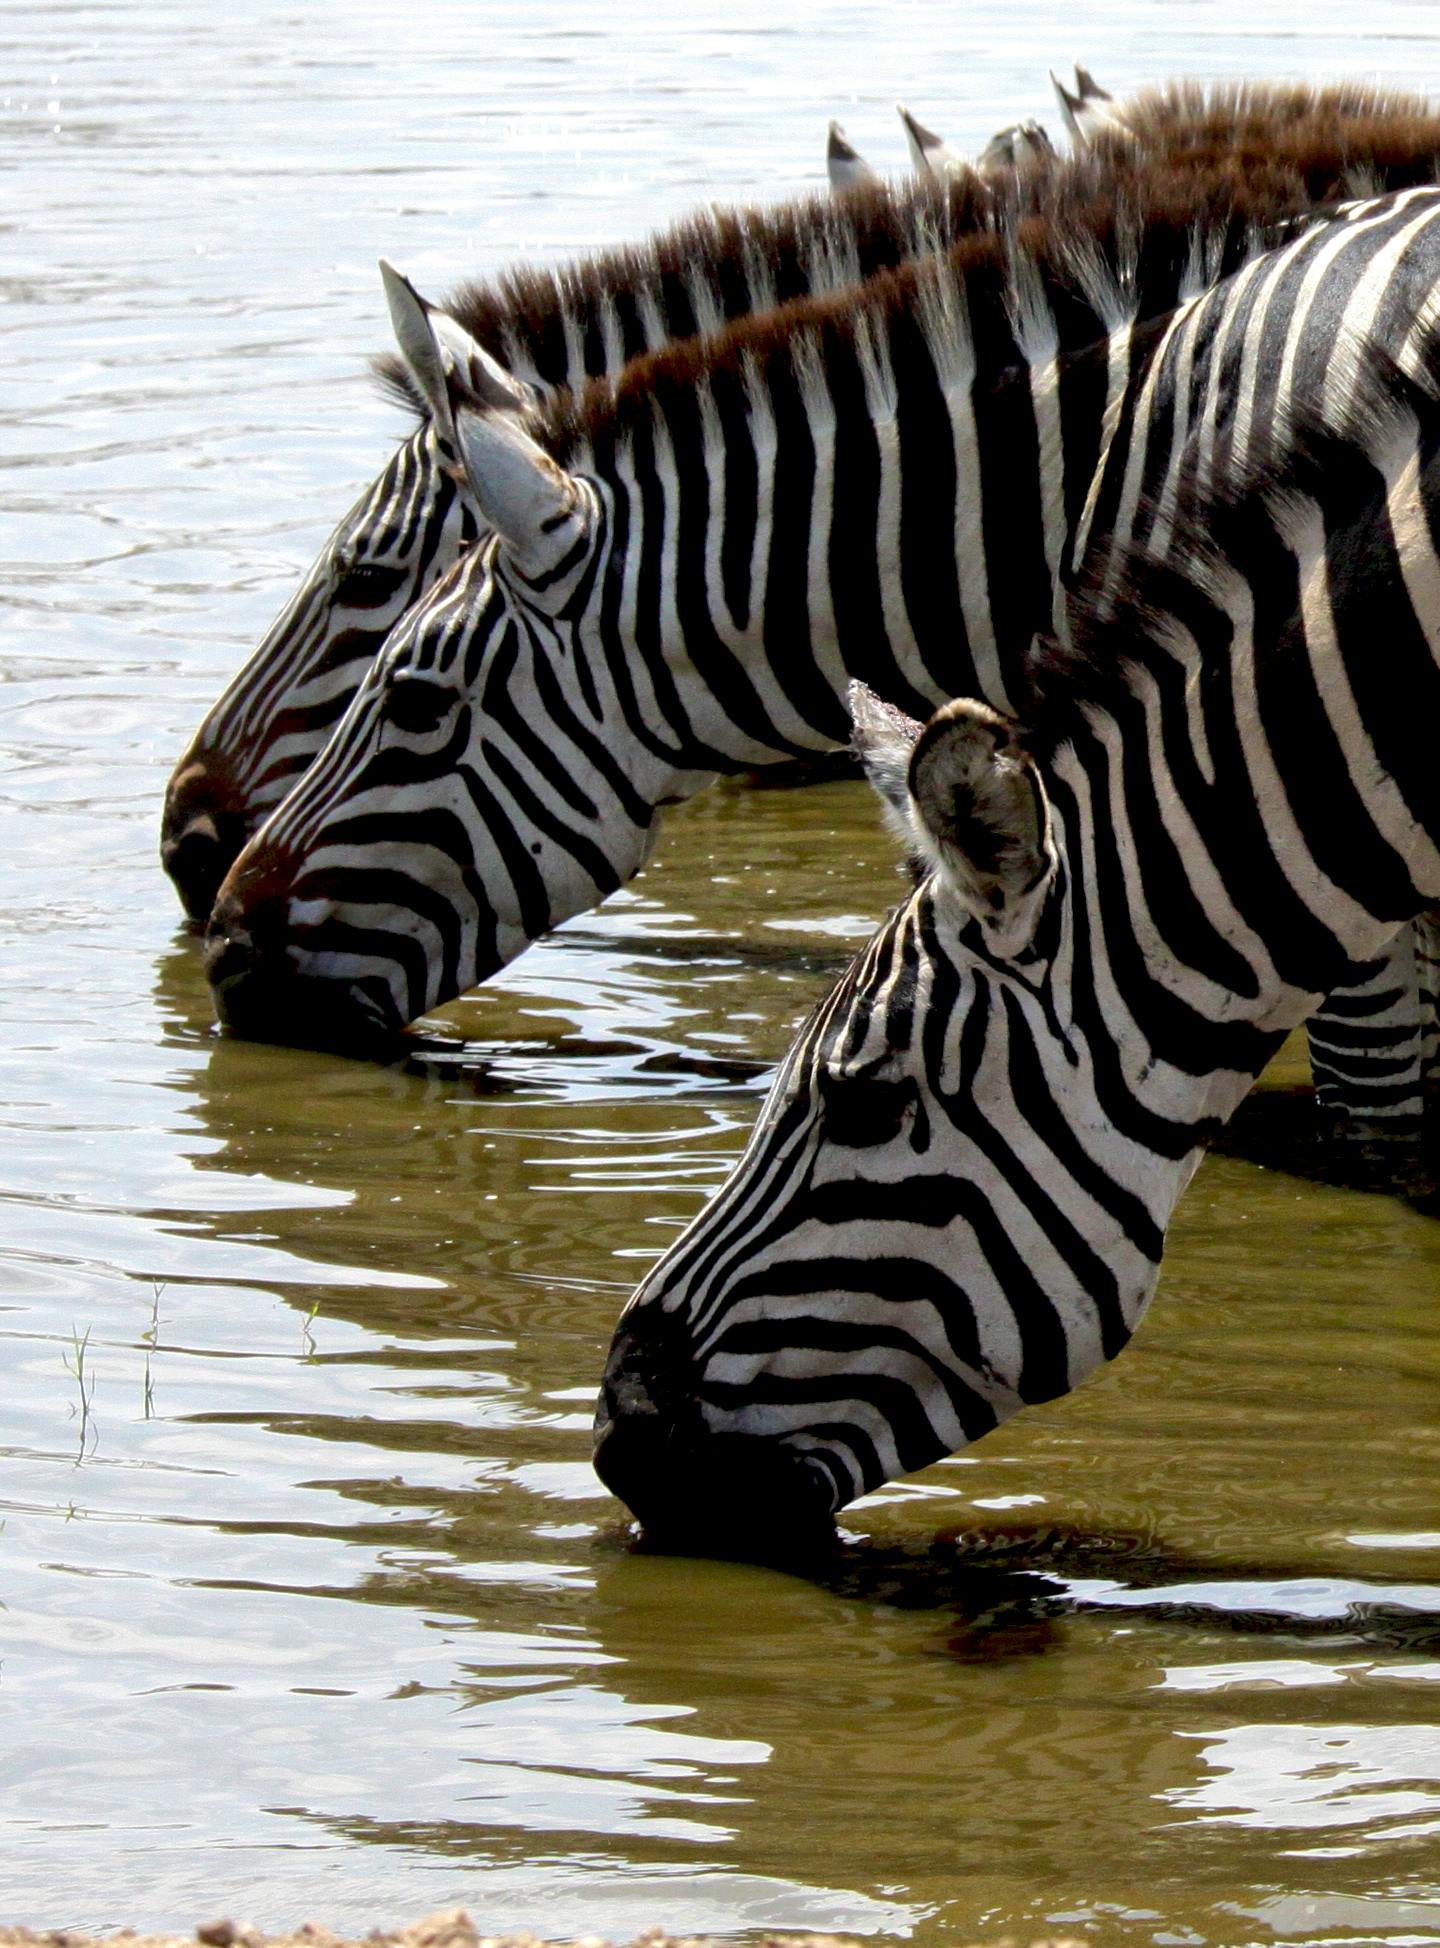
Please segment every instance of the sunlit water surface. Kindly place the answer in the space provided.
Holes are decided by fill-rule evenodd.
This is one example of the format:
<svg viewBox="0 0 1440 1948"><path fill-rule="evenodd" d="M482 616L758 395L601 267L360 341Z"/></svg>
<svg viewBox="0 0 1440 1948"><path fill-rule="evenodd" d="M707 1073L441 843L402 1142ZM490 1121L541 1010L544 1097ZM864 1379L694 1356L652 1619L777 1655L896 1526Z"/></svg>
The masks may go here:
<svg viewBox="0 0 1440 1948"><path fill-rule="evenodd" d="M824 1587L771 1570L638 1556L587 1465L591 1400L612 1320L639 1271L724 1174L793 1024L898 889L870 800L857 783L796 794L716 792L673 818L654 869L440 1024L466 1055L409 1075L215 1039L196 953L154 859L161 786L187 734L400 427L361 376L385 334L374 260L384 250L425 285L633 236L707 198L767 198L814 186L832 113L878 165L899 163L898 96L966 147L1017 116L1048 112L1044 66L1078 55L1121 90L1170 73L1380 76L1440 88L1440 18L1432 5L1088 4L729 6L719 15L631 6L114 3L0 7L5 624L0 666L4 1412L0 1422L0 1915L44 1924L181 1924L216 1913L362 1928L460 1902L493 1931L833 1929L930 1943L1011 1929L1153 1943L1440 1942L1440 1227L1406 1203L1229 1157L1209 1163L1183 1206L1160 1299L1137 1345L1097 1383L850 1512L848 1552Z"/></svg>

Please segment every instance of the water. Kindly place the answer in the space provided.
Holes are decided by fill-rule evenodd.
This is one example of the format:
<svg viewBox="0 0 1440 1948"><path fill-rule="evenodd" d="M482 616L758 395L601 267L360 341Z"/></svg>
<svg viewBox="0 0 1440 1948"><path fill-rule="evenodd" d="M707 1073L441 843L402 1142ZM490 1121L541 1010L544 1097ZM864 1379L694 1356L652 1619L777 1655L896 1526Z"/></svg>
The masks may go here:
<svg viewBox="0 0 1440 1948"><path fill-rule="evenodd" d="M388 253L423 286L634 235L706 198L766 197L816 184L829 115L882 167L901 158L896 96L964 147L1047 104L1044 66L1078 55L1120 89L1168 73L1373 76L1440 89L1436 10L1429 5L1105 4L729 6L720 20L641 7L197 3L0 6L3 508L0 1289L0 1914L52 1925L190 1924L216 1912L362 1928L463 1902L486 1930L830 1928L924 1943L1053 1930L1143 1944L1440 1941L1440 1229L1405 1203L1226 1157L1208 1163L1182 1209L1160 1298L1135 1348L1095 1384L850 1512L848 1554L824 1587L771 1570L639 1556L587 1465L591 1397L614 1315L641 1268L725 1171L792 1025L897 887L864 790L713 794L677 815L646 878L438 1023L457 1051L411 1076L215 1039L195 951L154 859L160 791L176 752L400 425L360 376L385 334L374 258Z"/></svg>

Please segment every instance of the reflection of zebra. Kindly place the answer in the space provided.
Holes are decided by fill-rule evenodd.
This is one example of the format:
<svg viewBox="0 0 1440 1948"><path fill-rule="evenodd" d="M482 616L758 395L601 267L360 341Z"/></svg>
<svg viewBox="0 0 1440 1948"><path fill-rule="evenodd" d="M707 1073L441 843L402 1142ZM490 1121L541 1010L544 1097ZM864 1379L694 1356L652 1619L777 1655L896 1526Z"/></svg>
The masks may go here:
<svg viewBox="0 0 1440 1948"><path fill-rule="evenodd" d="M1376 954L1400 924L1440 897L1440 790L1432 744L1440 709L1440 361L1427 351L1420 385L1383 372L1351 442L1326 436L1248 502L1212 511L1166 575L1139 563L1112 599L1077 604L1073 653L1046 677L1021 726L971 699L944 706L923 728L862 691L854 699L857 742L923 877L807 1023L782 1067L730 1182L648 1275L616 1330L598 1417L597 1465L604 1480L654 1529L738 1529L742 1538L817 1521L865 1490L964 1446L1021 1408L1067 1392L1127 1343L1154 1291L1167 1221L1208 1137L1232 1111L1279 1042L1349 962Z"/></svg>
<svg viewBox="0 0 1440 1948"><path fill-rule="evenodd" d="M994 231L1035 207L1064 215L1081 257L1118 263L1117 233L1141 246L1148 264L1131 304L1162 311L1175 301L1188 224L1199 219L1229 237L1210 246L1209 269L1235 262L1246 225L1268 223L1354 188L1356 165L1381 157L1386 188L1431 177L1440 158L1440 120L1411 99L1355 89L1175 91L1136 103L1138 153L1113 152L1052 172L1044 185L1028 173L1002 191L975 178L849 198L839 207L822 197L774 209L698 215L636 248L612 250L555 270L517 270L492 284L461 287L438 322L447 353L480 376L488 347L520 381L546 394L619 369L628 358L813 290L837 288L977 231ZM246 839L318 753L388 631L476 535L478 519L425 389L393 354L381 371L422 420L332 535L288 606L199 727L170 781L162 828L162 856L191 915L205 917L221 879ZM1071 345L1117 322L1113 307L1097 327L1092 283L1057 264L1053 283L1063 294L1056 328ZM492 394L504 388L504 375L492 364L484 377ZM1009 335L994 346L997 359L1016 356ZM1183 181L1166 172L1171 154L1183 160Z"/></svg>
<svg viewBox="0 0 1440 1948"><path fill-rule="evenodd" d="M1030 304L1023 261L1013 280L977 279L964 261L930 259L839 298L736 324L726 335L634 366L616 395L575 401L538 424L462 406L458 430L482 516L504 540L465 561L400 628L323 757L240 858L212 920L211 972L224 1016L244 1032L349 1043L409 1021L493 972L545 930L611 891L645 861L659 808L719 772L761 767L843 741L845 680L858 675L918 710L959 689L1006 708L1032 633L1048 626L1053 580L1082 516L1093 552L1132 532L1158 542L1151 492L1169 493L1193 426L1197 477L1214 480L1278 441L1294 400L1332 417L1342 411L1357 345L1402 346L1440 276L1440 191L1415 191L1365 207L1249 264L1165 321L1118 333L1070 362L1020 361L993 387L976 384L976 346L1010 330L1050 332L1049 309Z"/></svg>

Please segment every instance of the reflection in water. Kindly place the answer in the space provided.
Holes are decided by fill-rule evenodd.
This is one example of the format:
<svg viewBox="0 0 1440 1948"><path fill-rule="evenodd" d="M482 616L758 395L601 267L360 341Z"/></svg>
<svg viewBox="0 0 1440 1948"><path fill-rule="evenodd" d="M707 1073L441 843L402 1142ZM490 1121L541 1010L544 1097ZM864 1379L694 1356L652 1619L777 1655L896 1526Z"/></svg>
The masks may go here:
<svg viewBox="0 0 1440 1948"><path fill-rule="evenodd" d="M1440 1833L1440 1743L1432 1723L1382 1726L1273 1724L1232 1728L1205 1742L1203 1756L1213 1775L1172 1796L1172 1802L1218 1823L1300 1831L1331 1836L1317 1854L1329 1858L1352 1850L1334 1841L1345 1828L1366 1827L1372 1840L1415 1841Z"/></svg>
<svg viewBox="0 0 1440 1948"><path fill-rule="evenodd" d="M1199 1893L1228 1894L1246 1851L1219 1832L1204 1766L1222 1762L1183 1696L1167 1704L1147 1683L1144 1646L1063 1598L1063 1565L1121 1561L1180 1594L1196 1566L1165 1558L1155 1544L1050 1535L1031 1562L1019 1537L1001 1539L996 1565L951 1569L943 1597L932 1566L902 1559L852 1550L848 1576L824 1592L778 1572L615 1553L602 1534L587 1548L588 1572L570 1594L580 1638L547 1668L533 1669L536 1646L504 1628L520 1591L475 1589L459 1564L415 1591L457 1650L447 1731L433 1770L448 1812L398 1821L311 1796L295 1817L350 1839L522 1871L539 1837L585 1863L610 1898L617 1877L685 1873L679 1913L695 1927L727 1901L741 1926L779 1925L777 1911L829 1926L893 1932L935 1899L1040 1925L1058 1917L1038 1894L1077 1847L1093 1864L1086 1885L1123 1939L1125 1914L1146 1911L1145 1886L1180 1876ZM1406 1727L1370 1736L1393 1792L1372 1806L1327 1781L1336 1751L1354 1744L1354 1728L1313 1729L1307 1748L1288 1743L1287 1696L1271 1717L1263 1690L1233 1743L1263 1753L1274 1735L1283 1770L1321 1828L1365 1823L1369 1872L1394 1831L1396 1793L1428 1802L1436 1746L1421 1754ZM1366 1889L1326 1848L1315 1894L1355 1897ZM891 1907L825 1885L836 1861L891 1897ZM1303 1642L1307 1619L1280 1615L1284 1588L1270 1585L1271 1628ZM1363 1626L1346 1661L1352 1687L1368 1674ZM1269 1834L1290 1823L1287 1804L1270 1821L1258 1796L1251 1825ZM1315 1665L1315 1683L1340 1683L1335 1666ZM1064 1820L1037 1811L1060 1792ZM1049 1610L1044 1636L1034 1634L1038 1606ZM384 1587L351 1593L394 1601ZM1087 1693L1085 1671L1109 1676Z"/></svg>
<svg viewBox="0 0 1440 1948"><path fill-rule="evenodd" d="M1305 1082L1286 1087L1272 1086L1252 1092L1213 1147L1220 1154L1241 1158L1270 1170L1280 1169L1318 1184L1404 1199L1414 1209L1430 1217L1440 1216L1440 1098L1429 1104L1423 1137L1416 1141L1383 1138L1367 1144L1351 1141L1337 1143L1316 1107L1314 1095Z"/></svg>
<svg viewBox="0 0 1440 1948"><path fill-rule="evenodd" d="M1094 1388L850 1514L851 1539L806 1575L636 1553L588 1467L589 1410L604 1343L642 1261L710 1190L742 1141L763 1079L703 1071L728 1034L775 1053L828 974L790 956L788 921L813 895L771 862L781 913L674 903L730 838L736 803L716 796L674 820L658 867L614 923L562 935L436 1027L458 1052L392 1069L215 1037L192 941L157 955L154 997L167 1062L156 1088L184 1175L147 1221L186 1242L185 1271L159 1294L147 1419L136 1369L128 1421L113 1398L121 1335L100 1349L99 1440L82 1470L28 1471L39 1505L74 1507L58 1531L11 1502L5 1536L41 1565L0 1618L0 1653L45 1692L46 1746L26 1759L26 1899L38 1900L67 1860L76 1803L136 1841L113 1807L132 1755L164 1751L168 1786L146 1790L178 1835L154 1884L157 1914L196 1898L280 1919L315 1906L369 1920L404 1905L452 1903L547 1931L794 1926L966 1938L979 1916L1033 1932L1095 1916L1107 1939L1151 1940L1163 1925L1221 1941L1237 1893L1268 1900L1289 1802L1309 1804L1318 1831L1283 1883L1328 1918L1412 1867L1386 1793L1428 1802L1434 1769L1410 1756L1440 1679L1432 1482L1393 1467L1433 1423L1436 1328L1407 1262L1440 1263L1424 1218L1227 1160L1206 1167L1180 1219L1167 1286L1141 1344ZM861 794L830 786L802 801L766 797L751 814L762 849L781 851L794 820L823 819L855 866L819 913L858 915L890 871ZM1359 1240L1367 1306L1342 1284L1296 1289L1296 1235ZM1263 1751L1273 1730L1287 1755L1290 1799L1233 1820L1235 1754ZM1332 1723L1382 1782L1378 1796L1326 1786ZM75 1897L96 1918L114 1874L103 1852ZM123 1335L142 1358L148 1306ZM96 1690L110 1731L95 1744Z"/></svg>
<svg viewBox="0 0 1440 1948"><path fill-rule="evenodd" d="M1262 1229L1234 1243L1198 1209L1179 1228L1203 1269L1155 1366L1121 1367L1062 1411L851 1514L859 1527L834 1558L802 1575L636 1553L586 1463L593 1374L651 1226L683 1222L743 1140L760 1084L678 1071L664 1090L640 1067L667 1046L704 1052L738 975L758 1041L780 1045L826 972L745 953L745 928L710 929L699 961L672 956L677 919L652 881L618 933L551 942L494 995L465 1004L463 1055L393 1070L216 1039L190 944L160 959L156 1000L195 1065L172 1083L186 1103L196 1170L259 1187L257 1223L313 1272L373 1265L380 1277L331 1286L272 1399L213 1400L184 1416L187 1427L244 1440L276 1487L205 1515L221 1565L195 1579L215 1603L282 1607L287 1633L327 1645L320 1670L294 1674L310 1713L287 1706L281 1765L256 1765L238 1789L322 1859L355 1846L490 1914L543 1913L545 1929L639 1926L660 1911L681 1927L827 1926L863 1933L946 1933L988 1913L1017 1928L1098 1915L1110 1939L1152 1939L1158 1913L1216 1939L1216 1916L1241 1886L1267 1887L1274 1826L1214 1819L1209 1756L1223 1739L1293 1724L1297 1689L1311 1702L1316 1805L1356 1806L1321 1786L1330 1716L1352 1722L1358 1688L1401 1794L1430 1789L1386 1731L1422 1716L1436 1681L1440 1583L1417 1523L1384 1568L1291 1549L1294 1508L1323 1508L1330 1436L1308 1443L1236 1394L1215 1358L1221 1345L1262 1373L1306 1306L1293 1292L1295 1185L1244 1199ZM1353 1862L1316 1861L1298 1882L1323 1910L1362 1898L1397 1836L1379 1812ZM722 840L730 805L703 800L673 825L658 884ZM1239 1263L1278 1316L1235 1336L1231 1286ZM350 1758L339 1770L316 1741L343 1696ZM1310 1401L1337 1385L1334 1340L1316 1344ZM1277 1522L1274 1456L1287 1448L1299 1478ZM364 1623L297 1626L317 1601ZM328 1194L275 1213L274 1184ZM1385 1529L1362 1483L1357 1534ZM383 1282L400 1265L426 1282L405 1290ZM316 1288L299 1284L290 1302L303 1319ZM217 1658L208 1680L244 1690ZM1217 1731L1218 1703L1244 1715ZM769 800L781 831L795 807ZM1168 1469L1183 1455L1189 1495Z"/></svg>

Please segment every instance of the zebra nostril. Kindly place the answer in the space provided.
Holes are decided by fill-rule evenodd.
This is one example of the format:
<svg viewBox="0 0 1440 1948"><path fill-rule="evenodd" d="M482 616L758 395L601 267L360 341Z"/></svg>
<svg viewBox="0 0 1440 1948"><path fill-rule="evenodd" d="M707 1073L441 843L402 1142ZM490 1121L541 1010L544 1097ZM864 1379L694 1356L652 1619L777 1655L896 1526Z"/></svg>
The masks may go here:
<svg viewBox="0 0 1440 1948"><path fill-rule="evenodd" d="M206 934L204 965L221 1021L243 1033L263 1033L260 1022L273 1023L287 1012L286 998L295 985L294 969L283 947L287 920L286 902L278 896L242 903L233 891L222 891L214 904Z"/></svg>
<svg viewBox="0 0 1440 1948"><path fill-rule="evenodd" d="M230 997L245 980L254 978L259 962L254 938L248 927L238 920L224 918L218 907L212 914L207 931L204 953L204 969L212 988L221 1021L230 1022Z"/></svg>
<svg viewBox="0 0 1440 1948"><path fill-rule="evenodd" d="M288 902L281 896L274 894L242 900L233 888L219 894L214 904L207 930L206 961L230 947L262 953L279 945L284 939L288 922Z"/></svg>

